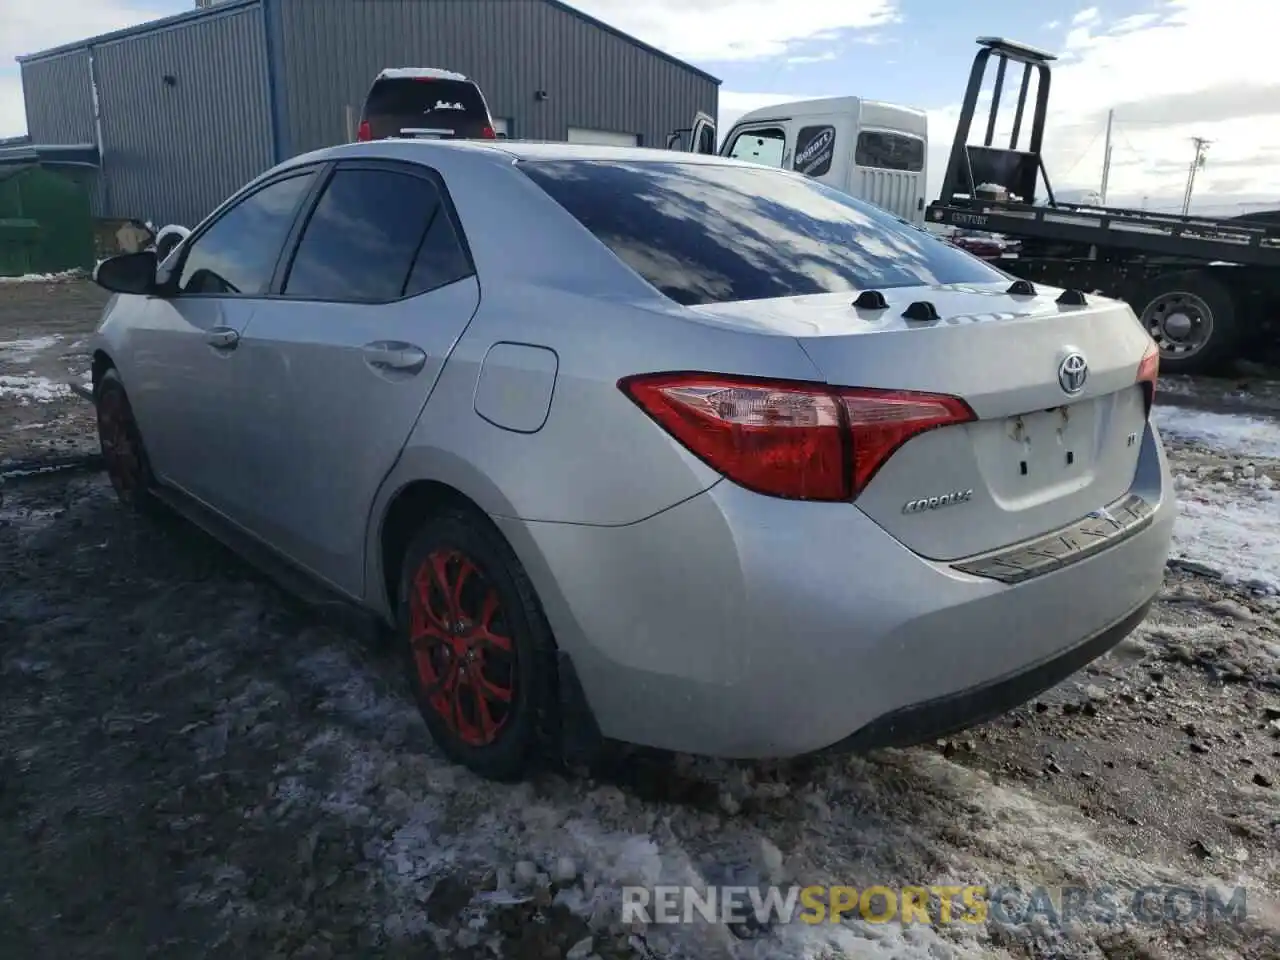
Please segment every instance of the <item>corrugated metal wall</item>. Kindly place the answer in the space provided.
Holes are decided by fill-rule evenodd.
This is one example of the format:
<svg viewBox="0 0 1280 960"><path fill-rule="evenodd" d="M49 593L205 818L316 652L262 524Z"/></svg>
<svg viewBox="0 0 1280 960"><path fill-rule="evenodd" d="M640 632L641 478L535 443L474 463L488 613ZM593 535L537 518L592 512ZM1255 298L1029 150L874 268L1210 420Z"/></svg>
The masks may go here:
<svg viewBox="0 0 1280 960"><path fill-rule="evenodd" d="M173 222L192 226L228 196L273 163L265 45L261 6L250 6L101 45L95 53L103 127L103 177L107 215L153 220L158 226ZM164 82L165 75L175 78L172 87Z"/></svg>
<svg viewBox="0 0 1280 960"><path fill-rule="evenodd" d="M33 143L46 144L96 143L88 51L77 50L38 61L21 64L21 70L28 129Z"/></svg>
<svg viewBox="0 0 1280 960"><path fill-rule="evenodd" d="M716 83L542 0L282 0L278 57L284 116L283 147L291 155L348 140L347 106L358 108L376 72L387 66L435 66L462 72L478 81L495 117L510 118L513 138L564 140L569 126L605 129L640 134L645 145L662 147L670 130L688 126L697 109L716 115ZM548 100L534 100L537 90L546 90Z"/></svg>
<svg viewBox="0 0 1280 960"><path fill-rule="evenodd" d="M272 30L265 30L263 4L251 2L139 33L102 41L93 48L102 123L103 169L97 180L96 214L193 225L241 185L273 164L271 73L283 128L277 131L284 154L291 155L348 140L348 106L357 110L376 72L386 66L424 65L456 69L478 80L496 117L509 119L511 137L562 140L571 126L639 134L646 145L662 146L669 131L688 124L698 109L715 115L718 90L714 81L543 0L274 0L265 6L279 11ZM29 130L35 142L88 143L96 141L88 48L58 53L22 64ZM269 38L276 61L269 72Z"/></svg>

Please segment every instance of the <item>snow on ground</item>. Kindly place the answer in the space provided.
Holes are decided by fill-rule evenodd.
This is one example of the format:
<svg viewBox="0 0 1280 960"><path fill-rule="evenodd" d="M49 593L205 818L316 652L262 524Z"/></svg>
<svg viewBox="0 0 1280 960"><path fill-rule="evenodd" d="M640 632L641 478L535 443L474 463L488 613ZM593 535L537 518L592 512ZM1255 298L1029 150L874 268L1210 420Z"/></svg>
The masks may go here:
<svg viewBox="0 0 1280 960"><path fill-rule="evenodd" d="M1180 513L1174 532L1174 556L1195 562L1221 574L1227 582L1243 584L1266 593L1280 593L1280 421L1241 414L1223 414L1177 407L1155 407L1154 419L1166 441L1172 442L1172 465ZM1200 450L1215 457L1210 463L1194 455Z"/></svg>
<svg viewBox="0 0 1280 960"><path fill-rule="evenodd" d="M930 753L910 750L875 761L856 758L822 767L811 781L800 782L717 761L680 758L679 765L693 781L719 787L719 802L695 805L654 802L609 784L579 786L565 781L510 785L487 783L431 755L404 750L404 740L421 721L405 698L380 688L363 666L313 631L310 645L317 651L297 665L319 696L318 712L332 725L308 742L291 769L285 770L270 806L317 809L344 821L351 830L376 835L363 848L384 908L379 924L393 938L434 934L422 904L422 889L455 872L492 872L497 889L474 896L469 910L478 930L490 908L533 898L553 881L560 887L554 898L601 936L619 921L622 885L661 886L847 885L980 884L1020 891L1091 885L1134 889L1149 884L1233 886L1241 877L1191 878L1118 852L1097 839L1086 818ZM1127 919L1088 917L1058 927L1034 917L1023 924L1014 903L1007 923L928 925L855 919L812 925L798 920L775 926L757 940L742 940L726 926L701 922L641 928L649 955L673 959L812 960L824 956L866 960L974 960L1020 956L1031 940L1052 956L1097 956L1090 948L1121 932ZM283 694L259 684L234 709L254 712L250 700L272 701ZM476 945L465 928L440 949ZM307 773L318 768L335 774L321 783Z"/></svg>
<svg viewBox="0 0 1280 960"><path fill-rule="evenodd" d="M0 276L0 284L35 283L49 283L62 282L80 278L84 276L84 271L77 269L49 274L30 274L14 277Z"/></svg>
<svg viewBox="0 0 1280 960"><path fill-rule="evenodd" d="M1174 533L1174 555L1200 563L1222 574L1226 582L1243 584L1270 594L1280 593L1280 486L1267 475L1258 476L1247 468L1242 473L1214 478L1212 472L1198 476L1182 473L1174 477L1180 510Z"/></svg>
<svg viewBox="0 0 1280 960"><path fill-rule="evenodd" d="M0 398L15 398L20 405L28 405L33 402L48 403L67 398L71 395L70 388L64 383L60 383L41 376L29 375L0 375Z"/></svg>
<svg viewBox="0 0 1280 960"><path fill-rule="evenodd" d="M62 340L61 336L55 335L50 335L7 341L0 341L0 363L19 365L28 364L39 355L57 345Z"/></svg>
<svg viewBox="0 0 1280 960"><path fill-rule="evenodd" d="M1156 406L1153 412L1154 419L1162 435L1234 455L1280 460L1280 422L1270 418L1249 416L1241 414L1224 414L1173 406Z"/></svg>

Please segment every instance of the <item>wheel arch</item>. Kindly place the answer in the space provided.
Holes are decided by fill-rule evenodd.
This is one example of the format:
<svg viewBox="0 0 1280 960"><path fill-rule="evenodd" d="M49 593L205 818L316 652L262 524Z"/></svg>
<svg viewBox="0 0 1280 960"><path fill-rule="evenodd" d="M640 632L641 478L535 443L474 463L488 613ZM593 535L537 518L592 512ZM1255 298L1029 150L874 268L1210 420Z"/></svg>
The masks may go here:
<svg viewBox="0 0 1280 960"><path fill-rule="evenodd" d="M473 512L500 533L490 517L513 515L513 507L497 486L469 463L455 454L433 448L410 448L405 450L379 491L370 513L365 549L365 603L390 623L394 622L400 565L413 534L432 513L454 506ZM522 562L519 550L504 536L504 540Z"/></svg>

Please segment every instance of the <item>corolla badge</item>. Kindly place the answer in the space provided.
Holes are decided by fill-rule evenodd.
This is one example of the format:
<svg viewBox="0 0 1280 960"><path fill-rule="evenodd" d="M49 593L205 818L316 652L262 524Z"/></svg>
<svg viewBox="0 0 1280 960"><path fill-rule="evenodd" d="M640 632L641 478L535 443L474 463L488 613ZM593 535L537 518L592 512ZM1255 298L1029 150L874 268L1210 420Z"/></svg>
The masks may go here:
<svg viewBox="0 0 1280 960"><path fill-rule="evenodd" d="M1058 368L1058 379L1061 389L1069 395L1077 394L1084 388L1088 375L1088 364L1084 355L1076 351L1070 351L1061 361Z"/></svg>
<svg viewBox="0 0 1280 960"><path fill-rule="evenodd" d="M910 500L903 505L902 511L905 515L930 511L972 501L973 489L954 491L940 495Z"/></svg>

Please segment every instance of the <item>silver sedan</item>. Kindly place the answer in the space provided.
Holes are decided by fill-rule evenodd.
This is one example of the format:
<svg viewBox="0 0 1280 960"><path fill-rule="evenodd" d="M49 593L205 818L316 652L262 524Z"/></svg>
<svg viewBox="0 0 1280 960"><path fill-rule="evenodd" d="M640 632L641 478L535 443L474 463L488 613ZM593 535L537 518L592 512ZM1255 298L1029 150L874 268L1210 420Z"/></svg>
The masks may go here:
<svg viewBox="0 0 1280 960"><path fill-rule="evenodd" d="M1032 287L894 217L798 174L712 157L652 150L506 142L381 142L346 145L297 157L258 177L208 217L162 265L148 252L105 260L95 278L112 292L95 345L93 377L103 452L120 499L135 509L173 508L211 531L309 598L392 628L425 722L446 755L490 778L519 778L537 764L592 756L608 740L748 759L922 742L1010 709L1104 653L1138 624L1160 585L1174 518L1173 492L1161 443L1149 419L1159 355L1125 304L1077 292Z"/></svg>

